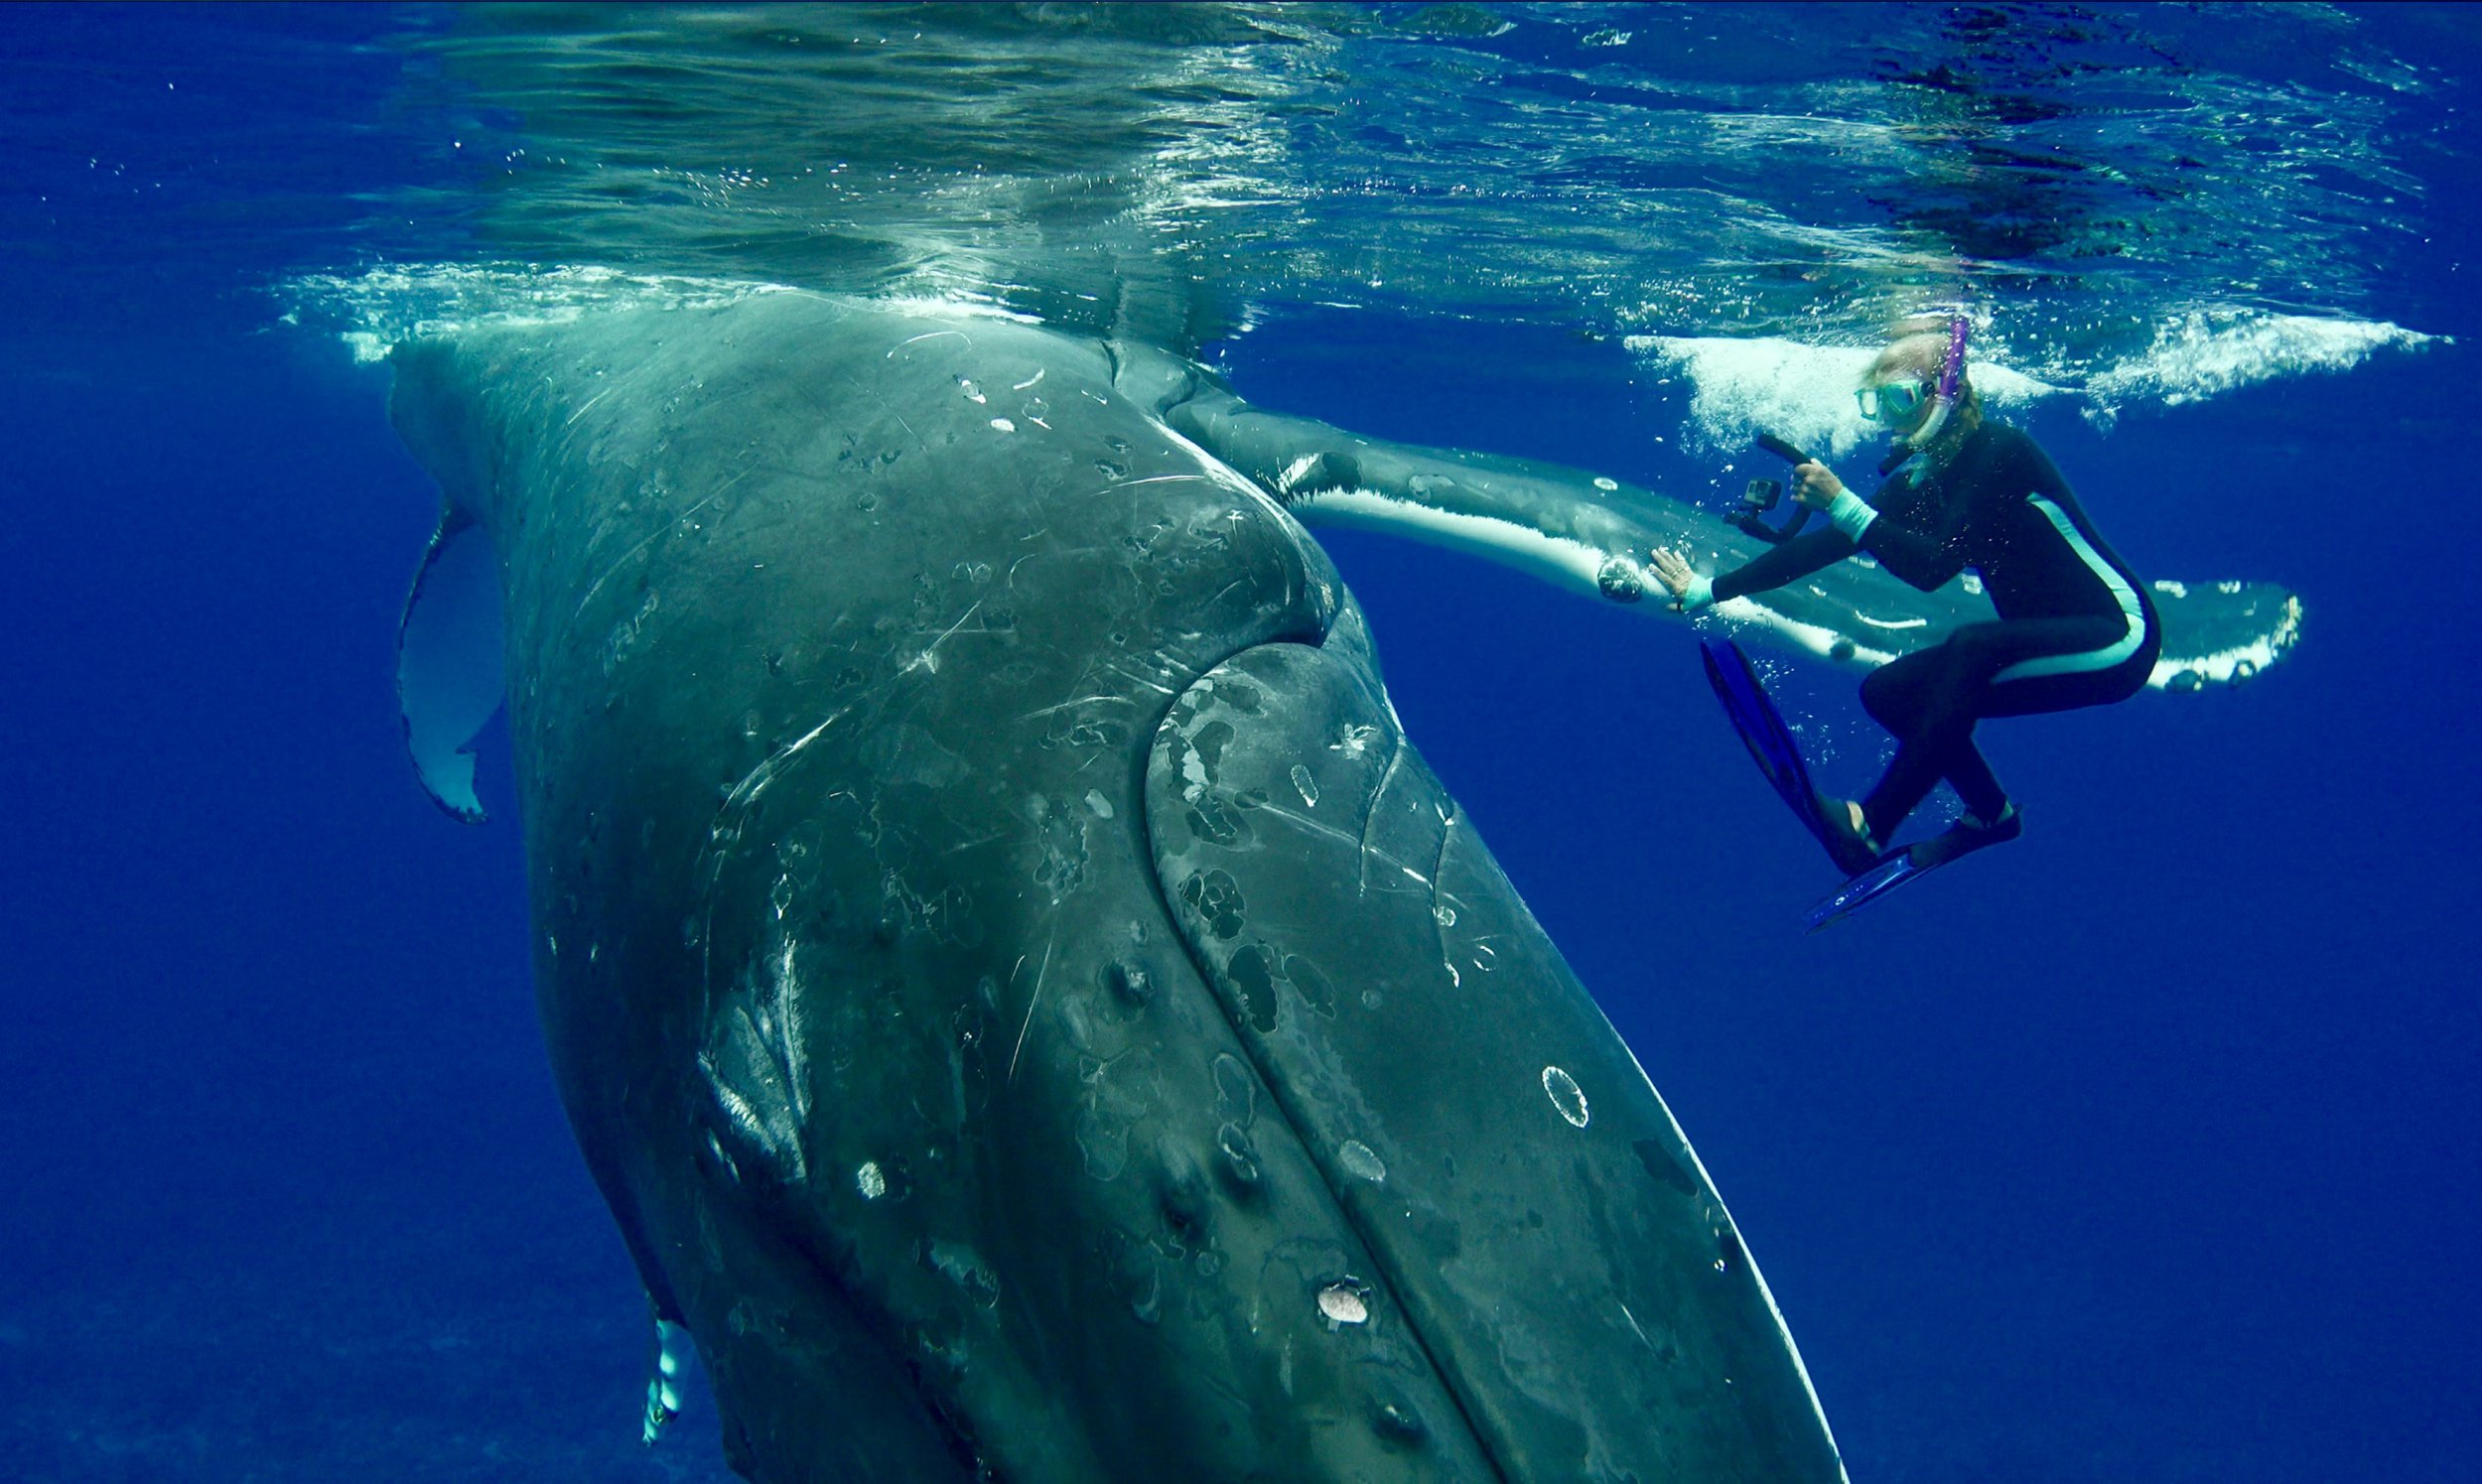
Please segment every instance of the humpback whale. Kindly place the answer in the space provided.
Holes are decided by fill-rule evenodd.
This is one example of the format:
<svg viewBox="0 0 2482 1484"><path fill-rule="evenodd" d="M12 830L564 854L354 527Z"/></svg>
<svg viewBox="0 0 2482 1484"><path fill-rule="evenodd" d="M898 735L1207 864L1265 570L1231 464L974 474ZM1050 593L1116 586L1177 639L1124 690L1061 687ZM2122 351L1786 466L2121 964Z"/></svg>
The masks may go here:
<svg viewBox="0 0 2482 1484"><path fill-rule="evenodd" d="M416 767L444 808L480 819L469 746L504 692L527 860L535 982L552 1068L584 1156L644 1282L657 1332L648 1433L673 1410L680 1347L694 1344L713 1384L730 1464L755 1480L1841 1480L1844 1468L1800 1357L1744 1241L1675 1120L1396 721L1365 621L1304 520L1377 521L1488 550L1615 602L1643 596L1645 542L1733 540L1721 521L1579 472L1391 446L1256 411L1178 356L946 306L873 304L786 291L412 337L393 348L393 421L446 496L406 611L399 681ZM1940 603L1863 572L1744 621L1860 664L1938 620ZM2190 657L2289 642L2283 595L2202 592Z"/></svg>

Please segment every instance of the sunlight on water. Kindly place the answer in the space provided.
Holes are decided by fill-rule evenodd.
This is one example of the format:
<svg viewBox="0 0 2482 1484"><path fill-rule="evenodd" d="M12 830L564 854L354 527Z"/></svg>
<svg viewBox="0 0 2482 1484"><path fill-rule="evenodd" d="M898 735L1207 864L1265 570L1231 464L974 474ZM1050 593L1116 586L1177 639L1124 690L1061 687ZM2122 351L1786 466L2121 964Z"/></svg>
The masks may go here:
<svg viewBox="0 0 2482 1484"><path fill-rule="evenodd" d="M1632 12L1625 36L1594 8L1511 7L1488 27L1444 21L1457 11L1292 7L840 7L815 10L429 12L386 42L403 64L389 118L418 136L448 131L442 180L373 193L354 256L395 260L357 277L333 254L292 295L297 306L378 342L420 328L619 300L691 302L775 285L983 305L1188 349L1307 305L1552 325L1632 340L1657 370L1694 383L1701 432L1721 447L1764 421L1843 452L1862 434L1848 402L1852 365L1902 317L1962 310L1974 318L1986 391L2004 403L2065 391L2101 422L2131 399L2175 403L2426 341L2374 288L2422 233L2417 138L2396 116L2430 76L2326 13L2055 15L1989 25L1977 13L1903 9Z"/></svg>

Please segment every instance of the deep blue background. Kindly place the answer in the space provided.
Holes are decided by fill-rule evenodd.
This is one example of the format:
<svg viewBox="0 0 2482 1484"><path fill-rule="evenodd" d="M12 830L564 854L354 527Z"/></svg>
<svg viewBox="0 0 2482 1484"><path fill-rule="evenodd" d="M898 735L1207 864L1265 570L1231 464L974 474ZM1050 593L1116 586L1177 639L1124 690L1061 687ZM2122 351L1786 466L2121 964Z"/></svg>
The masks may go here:
<svg viewBox="0 0 2482 1484"><path fill-rule="evenodd" d="M1827 877L1715 714L1684 628L1557 594L1501 569L1429 548L1331 533L1408 727L1665 1092L1738 1216L1792 1322L1858 1479L1888 1480L2464 1480L2482 1446L2474 1377L2482 1035L2466 961L2477 808L2468 775L2481 527L2468 463L2475 315L2445 257L2472 234L2471 179L2431 182L2443 260L2389 313L2466 343L2127 417L2105 438L2062 409L2031 420L2117 546L2148 576L2284 580L2306 598L2302 646L2251 688L1987 728L1988 750L2028 809L2028 836L1809 939L1792 926ZM229 286L238 265L167 252L145 270L80 271L78 241L143 242L143 217L94 191L44 247L18 195L0 298L0 736L12 849L0 854L0 1476L45 1480L718 1478L710 1419L650 1455L634 1441L644 1334L635 1284L553 1101L533 1018L514 824L464 830L425 803L402 760L390 674L394 619L437 498L384 424L384 379ZM1677 455L1682 404L1613 345L1508 328L1335 315L1274 325L1220 351L1243 394L1378 435L1556 459L1669 489L1705 490L1715 470ZM1811 667L1784 687L1788 706L1834 742L1831 781L1861 783L1879 754L1845 673ZM17 155L27 182L83 180L58 150ZM332 74L290 105L313 113L373 78Z"/></svg>

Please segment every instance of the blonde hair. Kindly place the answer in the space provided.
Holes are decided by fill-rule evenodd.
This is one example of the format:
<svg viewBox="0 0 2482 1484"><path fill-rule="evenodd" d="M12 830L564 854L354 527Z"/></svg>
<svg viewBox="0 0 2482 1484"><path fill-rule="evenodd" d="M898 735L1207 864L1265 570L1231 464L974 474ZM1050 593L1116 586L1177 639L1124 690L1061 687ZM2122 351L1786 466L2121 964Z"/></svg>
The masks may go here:
<svg viewBox="0 0 2482 1484"><path fill-rule="evenodd" d="M1910 335L1893 341L1874 359L1864 377L1866 386L1897 379L1919 379L1935 385L1944 371L1949 340L1945 331ZM1982 422L1981 402L1966 366L1960 363L1955 402L1935 441L1946 444L1973 432Z"/></svg>
<svg viewBox="0 0 2482 1484"><path fill-rule="evenodd" d="M1945 333L1924 333L1904 337L1891 343L1874 359L1864 378L1873 383L1895 379L1900 375L1936 382L1944 368L1948 341Z"/></svg>

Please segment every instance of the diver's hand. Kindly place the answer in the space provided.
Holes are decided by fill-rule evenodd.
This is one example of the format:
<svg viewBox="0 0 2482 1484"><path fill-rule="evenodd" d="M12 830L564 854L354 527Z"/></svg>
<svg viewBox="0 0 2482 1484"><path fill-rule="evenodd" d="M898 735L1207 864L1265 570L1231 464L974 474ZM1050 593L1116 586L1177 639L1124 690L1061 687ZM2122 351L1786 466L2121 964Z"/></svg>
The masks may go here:
<svg viewBox="0 0 2482 1484"><path fill-rule="evenodd" d="M1695 574L1687 560L1678 553L1667 548L1655 547L1650 549L1650 564L1656 576L1670 592L1676 605L1689 594Z"/></svg>
<svg viewBox="0 0 2482 1484"><path fill-rule="evenodd" d="M1795 495L1800 503L1814 510L1825 511L1846 488L1836 474L1820 462L1812 461L1797 465L1792 472L1796 482Z"/></svg>
<svg viewBox="0 0 2482 1484"><path fill-rule="evenodd" d="M1705 607L1714 601L1712 586L1707 580L1700 577L1681 553L1665 548L1650 548L1649 560L1652 572L1671 594L1673 610L1686 613Z"/></svg>

